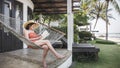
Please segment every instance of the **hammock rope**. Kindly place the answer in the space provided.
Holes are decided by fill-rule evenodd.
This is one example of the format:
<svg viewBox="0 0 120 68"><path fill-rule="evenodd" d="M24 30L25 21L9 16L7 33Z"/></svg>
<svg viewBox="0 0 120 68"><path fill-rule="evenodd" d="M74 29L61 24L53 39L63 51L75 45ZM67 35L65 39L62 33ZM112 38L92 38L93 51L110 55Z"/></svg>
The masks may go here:
<svg viewBox="0 0 120 68"><path fill-rule="evenodd" d="M18 38L25 43L25 44L30 45L34 47L39 47L39 46L30 41L24 37L23 33L23 29L22 25L23 27L23 22L25 21L18 19L16 19L11 17L5 16L2 14L0 14L0 24L3 28L5 33L6 32L10 32ZM46 31L50 34L44 39L50 40L50 41L53 45L54 43L65 35L64 33L60 31L50 27L42 23L40 23L40 26L37 30L36 28L36 32L42 34L42 32Z"/></svg>

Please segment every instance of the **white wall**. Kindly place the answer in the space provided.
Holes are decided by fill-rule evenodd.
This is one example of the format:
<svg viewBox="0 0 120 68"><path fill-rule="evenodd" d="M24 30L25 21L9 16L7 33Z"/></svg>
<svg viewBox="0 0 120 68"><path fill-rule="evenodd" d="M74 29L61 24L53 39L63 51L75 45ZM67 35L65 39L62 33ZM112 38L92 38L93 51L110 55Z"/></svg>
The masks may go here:
<svg viewBox="0 0 120 68"><path fill-rule="evenodd" d="M34 9L34 5L32 1L30 0L16 0L28 6L33 10Z"/></svg>

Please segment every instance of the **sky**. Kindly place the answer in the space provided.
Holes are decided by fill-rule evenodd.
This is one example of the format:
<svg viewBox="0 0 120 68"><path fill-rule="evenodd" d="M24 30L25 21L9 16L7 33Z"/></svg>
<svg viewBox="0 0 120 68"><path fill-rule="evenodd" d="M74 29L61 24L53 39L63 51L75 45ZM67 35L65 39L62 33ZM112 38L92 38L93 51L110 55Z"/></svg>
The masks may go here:
<svg viewBox="0 0 120 68"><path fill-rule="evenodd" d="M112 5L111 5L108 7L114 9L108 13L112 14L112 15L116 20L112 19L108 20L110 21L109 30L108 28L110 34L111 33L120 33L120 14L116 12ZM95 20L91 21L92 25L92 30L98 30L99 32L97 33L105 33L106 31L104 30L106 30L105 26L106 28L105 22L101 19L99 19L95 29L93 29L95 22ZM120 0L118 1L117 2L119 3L119 7L120 5Z"/></svg>

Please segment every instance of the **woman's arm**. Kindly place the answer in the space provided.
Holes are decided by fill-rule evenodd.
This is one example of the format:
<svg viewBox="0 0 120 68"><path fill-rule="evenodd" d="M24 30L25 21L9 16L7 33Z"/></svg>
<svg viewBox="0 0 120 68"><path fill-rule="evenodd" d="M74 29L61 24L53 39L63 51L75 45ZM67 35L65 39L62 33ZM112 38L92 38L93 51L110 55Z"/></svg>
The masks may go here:
<svg viewBox="0 0 120 68"><path fill-rule="evenodd" d="M42 38L42 36L39 36L35 38L29 38L30 41L38 40Z"/></svg>
<svg viewBox="0 0 120 68"><path fill-rule="evenodd" d="M24 33L25 37L29 40L32 41L41 39L43 37L41 35L37 35L37 34L33 32L34 33L30 35L35 36L33 38L29 38L29 34L32 32L28 31L25 30Z"/></svg>
<svg viewBox="0 0 120 68"><path fill-rule="evenodd" d="M27 32L24 28L24 32L23 30L25 38L29 39L28 34L28 30Z"/></svg>

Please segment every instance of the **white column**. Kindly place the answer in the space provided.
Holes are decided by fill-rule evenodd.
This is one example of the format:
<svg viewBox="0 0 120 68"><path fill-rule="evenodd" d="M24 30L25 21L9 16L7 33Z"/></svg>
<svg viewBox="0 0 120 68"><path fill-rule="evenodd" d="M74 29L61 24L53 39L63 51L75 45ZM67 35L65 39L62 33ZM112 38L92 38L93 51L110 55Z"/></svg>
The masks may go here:
<svg viewBox="0 0 120 68"><path fill-rule="evenodd" d="M67 32L68 38L68 44L67 47L68 45L68 50L71 50L72 51L73 38L73 19L72 6L72 0L67 0L67 20L68 24L67 22L68 26L68 29L67 27L68 33Z"/></svg>
<svg viewBox="0 0 120 68"><path fill-rule="evenodd" d="M27 15L28 17L27 13L28 15L27 9L28 11L27 6L24 2L23 4L23 20L24 22L23 23L27 21ZM23 48L27 48L27 46L24 42L23 44Z"/></svg>
<svg viewBox="0 0 120 68"><path fill-rule="evenodd" d="M67 20L68 24L67 22L68 26L67 31L68 31L67 36L68 34L68 39L67 42L68 40L68 44L67 47L68 45L68 50L71 50L72 51L73 37L73 19L72 6L72 0L67 0ZM72 63L72 54L70 58L69 57L69 61L68 65L71 65Z"/></svg>

